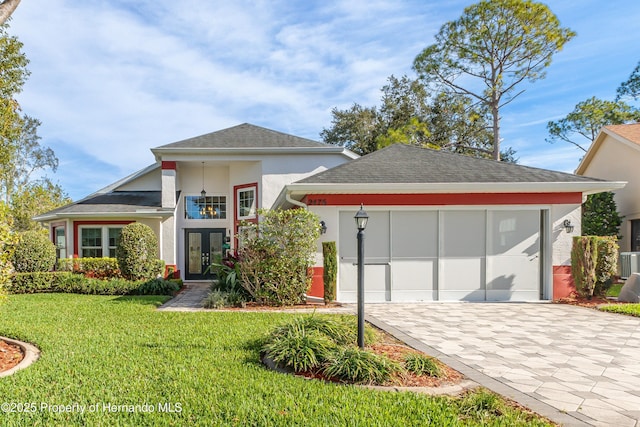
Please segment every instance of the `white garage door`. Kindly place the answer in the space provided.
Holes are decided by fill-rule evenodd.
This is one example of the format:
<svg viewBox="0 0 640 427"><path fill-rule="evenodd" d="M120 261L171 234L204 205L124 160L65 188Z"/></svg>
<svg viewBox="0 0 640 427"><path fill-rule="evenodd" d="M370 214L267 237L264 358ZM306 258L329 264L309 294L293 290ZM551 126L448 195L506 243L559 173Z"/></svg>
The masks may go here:
<svg viewBox="0 0 640 427"><path fill-rule="evenodd" d="M370 217L365 236L365 301L370 302L393 301L399 302L444 300L493 301L538 300L540 296L540 210L443 210L439 211L369 211ZM345 302L356 302L357 266L356 228L353 217L355 212L340 212L340 239L339 248L340 266L338 290L338 299Z"/></svg>

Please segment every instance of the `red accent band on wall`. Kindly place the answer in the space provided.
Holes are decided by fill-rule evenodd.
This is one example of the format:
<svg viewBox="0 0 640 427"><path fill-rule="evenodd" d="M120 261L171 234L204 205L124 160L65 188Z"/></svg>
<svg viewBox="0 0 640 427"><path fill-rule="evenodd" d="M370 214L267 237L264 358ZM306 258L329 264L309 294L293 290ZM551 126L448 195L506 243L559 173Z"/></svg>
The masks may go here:
<svg viewBox="0 0 640 427"><path fill-rule="evenodd" d="M107 220L96 220L94 221L74 221L73 224L74 236L74 240L73 257L75 258L79 257L80 239L79 230L79 226L84 225L127 225L136 221L130 220L115 220L111 221Z"/></svg>
<svg viewBox="0 0 640 427"><path fill-rule="evenodd" d="M175 161L162 161L162 170L176 170L177 166Z"/></svg>
<svg viewBox="0 0 640 427"><path fill-rule="evenodd" d="M582 204L582 192L570 192L568 193L446 193L442 194L432 193L408 194L311 194L304 197L302 202L310 206L317 205L339 206L358 205L362 203L371 206L391 206L395 205L406 206L461 205L484 205L543 204Z"/></svg>
<svg viewBox="0 0 640 427"><path fill-rule="evenodd" d="M576 290L571 270L571 266L561 265L553 265L553 300L569 297Z"/></svg>
<svg viewBox="0 0 640 427"><path fill-rule="evenodd" d="M312 281L311 286L307 294L309 296L310 296L322 299L324 298L324 278L323 280L324 267L320 266L311 267L312 273Z"/></svg>

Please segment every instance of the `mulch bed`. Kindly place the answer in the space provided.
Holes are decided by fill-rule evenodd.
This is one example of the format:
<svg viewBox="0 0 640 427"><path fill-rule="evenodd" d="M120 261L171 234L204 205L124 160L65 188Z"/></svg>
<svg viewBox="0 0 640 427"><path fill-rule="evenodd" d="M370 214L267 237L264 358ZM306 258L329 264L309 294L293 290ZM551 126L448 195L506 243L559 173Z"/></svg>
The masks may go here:
<svg viewBox="0 0 640 427"><path fill-rule="evenodd" d="M24 357L24 354L22 350L18 345L10 344L0 339L0 372L6 371L14 367L20 363Z"/></svg>
<svg viewBox="0 0 640 427"><path fill-rule="evenodd" d="M600 297L596 297L588 298L582 297L575 293L573 293L568 297L559 299L554 301L553 303L574 305L583 307L592 308L596 308L601 305L605 305L628 304L625 302L620 302L616 300Z"/></svg>

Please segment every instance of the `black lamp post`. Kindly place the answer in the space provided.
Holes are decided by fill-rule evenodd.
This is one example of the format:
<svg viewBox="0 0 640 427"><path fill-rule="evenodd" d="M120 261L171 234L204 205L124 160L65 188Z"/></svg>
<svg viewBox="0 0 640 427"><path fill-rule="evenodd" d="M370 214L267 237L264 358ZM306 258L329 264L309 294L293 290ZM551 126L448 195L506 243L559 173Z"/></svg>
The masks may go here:
<svg viewBox="0 0 640 427"><path fill-rule="evenodd" d="M362 203L360 209L353 218L355 218L358 231L357 236L357 261L358 265L357 270L357 292L358 314L358 346L362 349L364 349L364 232L369 218L367 214L364 210Z"/></svg>

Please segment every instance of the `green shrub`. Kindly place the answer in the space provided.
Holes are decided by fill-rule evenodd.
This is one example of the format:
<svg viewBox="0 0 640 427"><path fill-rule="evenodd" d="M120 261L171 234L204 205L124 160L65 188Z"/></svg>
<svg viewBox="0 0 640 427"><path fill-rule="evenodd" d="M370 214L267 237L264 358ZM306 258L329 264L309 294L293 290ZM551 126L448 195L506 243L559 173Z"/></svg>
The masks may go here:
<svg viewBox="0 0 640 427"><path fill-rule="evenodd" d="M423 354L415 353L408 353L404 359L404 368L417 375L425 375L433 377L442 377L442 372L436 360Z"/></svg>
<svg viewBox="0 0 640 427"><path fill-rule="evenodd" d="M102 279L88 278L80 274L75 274L71 272L35 272L33 273L17 273L13 275L11 283L7 288L8 292L14 294L49 292L71 293L101 295L171 295L181 287L178 282L161 279L154 279L146 281L131 281L121 278Z"/></svg>
<svg viewBox="0 0 640 427"><path fill-rule="evenodd" d="M5 297L6 287L10 285L11 281L11 275L13 268L12 262L13 254L13 246L15 242L15 235L11 231L11 219L6 204L0 202L0 303Z"/></svg>
<svg viewBox="0 0 640 427"><path fill-rule="evenodd" d="M158 241L152 229L147 225L140 223L132 223L123 227L117 243L117 248L116 252L119 267L123 277L130 280L139 280L152 279L157 277L163 273L164 264L160 265L158 262Z"/></svg>
<svg viewBox="0 0 640 427"><path fill-rule="evenodd" d="M310 273L314 260L317 239L319 235L319 219L317 215L304 209L293 209L289 210L259 210L260 220L257 224L249 223L243 224L243 229L239 236L241 247L239 251L239 279L242 286L254 300L263 304L281 306L302 303L310 287L312 277Z"/></svg>
<svg viewBox="0 0 640 427"><path fill-rule="evenodd" d="M273 335L270 341L263 346L263 350L278 366L291 368L297 372L306 372L319 368L327 358L335 347L335 343L327 336L319 331L306 329L302 324L297 323L293 323L279 333Z"/></svg>
<svg viewBox="0 0 640 427"><path fill-rule="evenodd" d="M57 265L57 271L69 271L82 274L87 277L104 279L107 278L116 278L121 277L117 259L105 257L101 258L84 257L82 258L71 258L59 259Z"/></svg>
<svg viewBox="0 0 640 427"><path fill-rule="evenodd" d="M389 380L392 376L400 371L400 366L386 357L378 355L368 350L362 350L357 347L343 347L336 350L327 356L321 372L329 377L334 378L353 383L362 384L383 384Z"/></svg>
<svg viewBox="0 0 640 427"><path fill-rule="evenodd" d="M613 236L614 237L600 237L597 242L597 246L596 279L596 285L594 291L594 295L600 296L604 297L611 286L613 281L613 277L617 272L619 252L619 246L617 242L617 237Z"/></svg>
<svg viewBox="0 0 640 427"><path fill-rule="evenodd" d="M589 298L593 296L604 296L607 290L611 285L611 279L617 269L618 246L616 242L616 237L610 236L601 237L595 236L574 236L571 255L572 265L572 273L577 292L582 296Z"/></svg>
<svg viewBox="0 0 640 427"><path fill-rule="evenodd" d="M235 290L227 291L216 289L212 289L203 302L203 307L211 309L220 309L230 307L241 307L245 305L246 299L244 294Z"/></svg>
<svg viewBox="0 0 640 427"><path fill-rule="evenodd" d="M136 288L129 293L135 295L171 295L178 291L181 287L181 281L169 280L161 278L157 278L145 281L144 281Z"/></svg>
<svg viewBox="0 0 640 427"><path fill-rule="evenodd" d="M323 256L323 270L324 298L326 304L336 299L336 293L337 271L338 268L336 242L332 241L330 242L322 242Z"/></svg>
<svg viewBox="0 0 640 427"><path fill-rule="evenodd" d="M55 246L44 233L36 231L27 231L20 234L17 242L15 245L13 253L13 265L16 272L43 272L52 270L55 264L56 256L56 250Z"/></svg>

